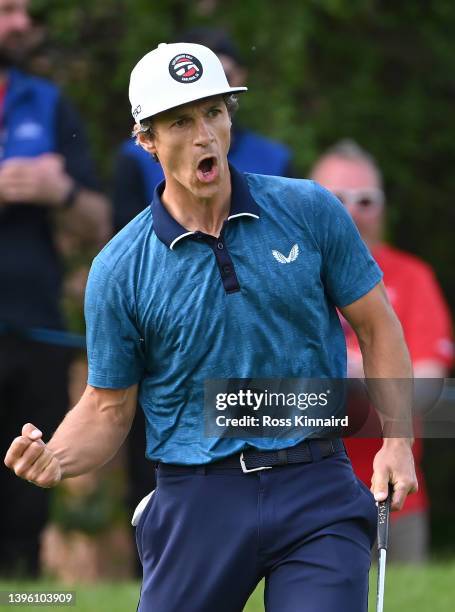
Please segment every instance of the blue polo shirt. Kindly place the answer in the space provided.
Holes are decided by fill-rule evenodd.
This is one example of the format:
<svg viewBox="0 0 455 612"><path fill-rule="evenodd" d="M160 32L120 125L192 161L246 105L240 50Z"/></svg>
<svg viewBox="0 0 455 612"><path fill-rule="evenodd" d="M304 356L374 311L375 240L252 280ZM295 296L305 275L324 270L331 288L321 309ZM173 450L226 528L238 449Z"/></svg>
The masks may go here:
<svg viewBox="0 0 455 612"><path fill-rule="evenodd" d="M165 184L157 186L152 204L118 233L93 261L86 293L86 319L90 385L103 388L126 388L139 382L139 399L145 414L147 433L147 454L150 459L179 464L204 464L240 451L250 444L261 449L279 449L290 445L289 440L266 438L257 440L204 437L204 380L216 378L346 377L346 353L344 337L336 310L362 297L381 280L381 273L344 208L330 193L311 181L239 173L231 166L232 199L230 213L218 238L186 230L171 217L159 199Z"/></svg>

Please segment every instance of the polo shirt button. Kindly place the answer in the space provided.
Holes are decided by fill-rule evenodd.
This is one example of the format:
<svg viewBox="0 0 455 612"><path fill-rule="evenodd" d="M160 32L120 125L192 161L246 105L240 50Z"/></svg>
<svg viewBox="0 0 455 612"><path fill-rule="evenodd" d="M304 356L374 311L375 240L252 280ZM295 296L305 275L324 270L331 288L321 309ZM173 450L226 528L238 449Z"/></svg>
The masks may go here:
<svg viewBox="0 0 455 612"><path fill-rule="evenodd" d="M224 265L222 268L222 270L225 275L229 275L231 271L231 267L228 265Z"/></svg>
<svg viewBox="0 0 455 612"><path fill-rule="evenodd" d="M220 251L221 250L224 248L224 244L222 242L218 242L217 247Z"/></svg>

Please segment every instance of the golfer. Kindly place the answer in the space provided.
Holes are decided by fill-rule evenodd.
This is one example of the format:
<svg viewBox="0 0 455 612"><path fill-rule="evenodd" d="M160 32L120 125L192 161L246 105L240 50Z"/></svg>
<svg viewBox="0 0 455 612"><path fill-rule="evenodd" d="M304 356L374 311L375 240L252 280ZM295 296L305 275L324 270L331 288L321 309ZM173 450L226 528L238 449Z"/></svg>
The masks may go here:
<svg viewBox="0 0 455 612"><path fill-rule="evenodd" d="M378 268L342 205L322 187L307 181L240 173L227 163L234 95L246 88L230 88L217 56L201 45L181 43L161 44L138 63L131 74L130 97L138 143L161 163L166 179L157 187L151 205L124 228L94 260L87 289L86 306L89 376L86 391L46 445L36 426L27 423L8 451L5 462L18 476L47 488L66 478L93 470L112 458L128 434L138 395L147 423L147 456L157 464L157 486L137 524L137 544L144 571L139 608L140 612L239 612L262 576L266 579L265 602L267 612L366 612L371 547L376 537L376 500L385 499L389 480L394 485L393 508L400 508L408 492L417 487L409 438L387 438L374 460L373 494L355 477L341 440L309 439L302 428L297 441L269 437L249 439L204 436L204 382L208 379L296 377L346 377L346 343L335 308L339 308L359 337L367 378L411 378L411 366L399 323L389 305Z"/></svg>

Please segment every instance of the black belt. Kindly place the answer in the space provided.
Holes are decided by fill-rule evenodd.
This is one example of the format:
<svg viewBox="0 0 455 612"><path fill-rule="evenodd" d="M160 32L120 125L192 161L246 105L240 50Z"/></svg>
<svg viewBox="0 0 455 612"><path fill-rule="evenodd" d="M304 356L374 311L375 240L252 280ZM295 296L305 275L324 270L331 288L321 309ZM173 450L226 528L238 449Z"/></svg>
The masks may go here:
<svg viewBox="0 0 455 612"><path fill-rule="evenodd" d="M158 468L166 472L179 472L177 473L205 471L228 468L237 468L246 473L268 469L289 464L310 463L332 455L337 452L344 451L345 447L341 439L314 439L301 442L296 446L276 451L261 451L253 449L249 449L239 454L232 455L221 460L198 466L175 465L159 463Z"/></svg>

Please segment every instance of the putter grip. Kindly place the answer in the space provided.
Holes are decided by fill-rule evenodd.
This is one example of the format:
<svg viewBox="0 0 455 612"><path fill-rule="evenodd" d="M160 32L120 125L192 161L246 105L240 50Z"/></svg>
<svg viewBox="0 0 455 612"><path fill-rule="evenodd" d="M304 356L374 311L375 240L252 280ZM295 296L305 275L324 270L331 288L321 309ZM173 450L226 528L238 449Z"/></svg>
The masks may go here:
<svg viewBox="0 0 455 612"><path fill-rule="evenodd" d="M393 490L393 488L389 486L389 494L387 498L383 501L378 503L378 515L377 538L378 549L383 549L387 550L388 541L389 523L390 507Z"/></svg>

